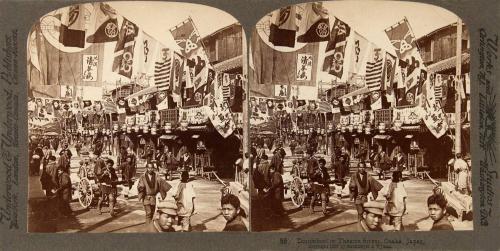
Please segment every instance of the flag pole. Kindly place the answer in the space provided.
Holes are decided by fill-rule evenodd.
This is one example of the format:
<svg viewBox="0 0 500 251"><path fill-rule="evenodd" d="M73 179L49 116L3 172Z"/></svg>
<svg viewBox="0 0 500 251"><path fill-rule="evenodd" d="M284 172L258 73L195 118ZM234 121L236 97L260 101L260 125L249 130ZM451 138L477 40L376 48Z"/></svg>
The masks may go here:
<svg viewBox="0 0 500 251"><path fill-rule="evenodd" d="M461 99L461 95L459 91L459 84L457 81L455 84L455 143L455 154L461 153ZM462 20L458 17L457 23L457 27L456 50L456 78L461 75L462 47Z"/></svg>

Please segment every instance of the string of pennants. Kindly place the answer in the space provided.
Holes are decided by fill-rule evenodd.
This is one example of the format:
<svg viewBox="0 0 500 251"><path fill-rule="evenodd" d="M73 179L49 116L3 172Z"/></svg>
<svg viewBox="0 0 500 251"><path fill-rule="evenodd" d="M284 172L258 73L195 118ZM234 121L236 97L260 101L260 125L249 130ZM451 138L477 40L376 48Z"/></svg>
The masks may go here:
<svg viewBox="0 0 500 251"><path fill-rule="evenodd" d="M351 112L355 113L366 110L376 110L394 107L419 106L424 112L418 113L434 136L438 138L445 134L448 128L446 113L454 109L455 88L461 98L467 100L470 92L470 78L468 74L462 76L430 74L424 64L417 45L415 36L406 18L386 29L385 32L395 51L395 56L372 43L355 31L346 23L335 17L331 28L328 10L323 7L321 2L314 2L305 4L303 15L296 15L298 5L287 6L273 12L270 27L269 42L276 46L295 47L296 42L301 43L315 43L327 41L321 70L336 77L341 82L349 83L365 90L356 94L347 94L340 97L330 97L333 112L339 112L344 115ZM254 59L260 55L253 53L250 61L263 59Z"/></svg>
<svg viewBox="0 0 500 251"><path fill-rule="evenodd" d="M38 72L32 80L45 84L52 83L79 84L85 81L101 81L104 54L103 45L115 46L111 71L126 78L133 79L140 84L144 84L150 75L157 92L128 98L116 101L116 112L121 113L125 110L127 114L143 112L150 109L164 109L178 107L209 107L217 116L213 117L216 123L231 124L232 122L220 119L231 117L224 113L242 112L242 76L233 74L216 73L209 61L196 26L190 17L169 30L180 51L167 47L141 29L137 24L120 15L107 3L87 3L74 5L55 11L48 16L44 16L31 32L29 59L33 72ZM57 18L61 24L59 37L55 46L45 34L47 19ZM46 55L59 55L71 62L53 67L44 66L44 62L58 62ZM219 76L223 87L224 98L214 95ZM223 135L227 135L230 130L222 129L223 125L217 130ZM216 108L215 104L230 108L228 109ZM58 53L45 53L50 50ZM219 98L223 99L219 102L214 102ZM77 74L65 74L69 72Z"/></svg>

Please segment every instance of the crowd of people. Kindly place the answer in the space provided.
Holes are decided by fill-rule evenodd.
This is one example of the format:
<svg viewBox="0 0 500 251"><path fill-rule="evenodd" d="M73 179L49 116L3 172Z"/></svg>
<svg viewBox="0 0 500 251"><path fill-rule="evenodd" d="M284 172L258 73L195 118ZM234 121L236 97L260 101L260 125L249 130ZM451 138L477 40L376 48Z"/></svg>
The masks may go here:
<svg viewBox="0 0 500 251"><path fill-rule="evenodd" d="M166 232L175 231L186 232L191 231L191 218L195 213L196 195L189 172L193 165L193 160L186 148L181 148L177 158L166 145L162 150L152 151L152 148L146 148L142 155L138 156L132 147L121 148L116 159L102 152L108 153L107 149L102 137L95 137L88 146L87 142L78 138L70 139L63 137L50 136L52 137L31 138L29 150L30 161L29 172L32 176L39 175L41 184L46 196L49 207L46 208L51 218L68 217L73 214L70 205L74 188L70 177L71 165L71 159L78 156L80 159L78 173L79 178L84 178L94 179L98 190L98 198L96 208L99 215L103 212L102 208L107 206L111 217L116 216L116 204L118 196L118 186L122 184L124 199L128 200L133 185L137 182L137 192L139 201L143 206L145 213L145 219L146 231ZM242 220L244 213L240 206L239 197L229 194L221 197L221 213L228 223L223 231L248 231ZM166 200L167 192L173 187L168 181L172 180L174 171L180 172L180 180L174 192L173 199L176 203L170 207L157 208L157 195L161 196L162 200ZM146 161L146 171L139 176L137 170L138 157ZM75 157L69 147L71 141L77 153ZM172 224L174 219L178 219L178 225Z"/></svg>
<svg viewBox="0 0 500 251"><path fill-rule="evenodd" d="M303 181L307 180L306 189L309 199L309 207L311 214L315 212L313 207L321 202L321 212L326 216L330 210L327 206L331 195L330 186L334 184L343 188L348 185L349 197L357 211L358 229L362 231L404 231L403 217L407 214L407 203L408 195L403 182L403 172L406 167L406 161L401 151L397 152L391 157L385 152L381 146L376 147L377 151L366 152L362 148L359 153L356 169L352 172L349 152L345 147L335 148L331 156L331 166L327 168L326 161L317 151L319 149L317 141L309 138L305 143L305 152L303 156L294 156L290 173L294 177L298 177ZM258 205L263 205L266 219L275 219L286 214L283 206L285 185L283 181L285 151L283 147L283 141L277 140L271 159L266 153L266 147L254 142L251 149L251 161L253 165L253 174L252 179L258 194L258 198L263 202ZM444 194L434 192L428 199L429 216L435 223L431 230L454 229L447 219L446 209L448 206ZM465 183L465 178L460 176L464 169L468 170L467 164L458 156L455 162L459 183ZM303 148L295 141L290 139L289 146L292 155L298 154L293 150ZM391 181L386 189L382 190L385 186L380 182L386 178L390 174Z"/></svg>

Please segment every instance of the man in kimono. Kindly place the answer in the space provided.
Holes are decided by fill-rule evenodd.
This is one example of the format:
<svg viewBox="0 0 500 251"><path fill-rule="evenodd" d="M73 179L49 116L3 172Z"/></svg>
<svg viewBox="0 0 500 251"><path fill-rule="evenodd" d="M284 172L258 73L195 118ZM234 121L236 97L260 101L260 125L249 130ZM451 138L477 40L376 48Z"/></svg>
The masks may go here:
<svg viewBox="0 0 500 251"><path fill-rule="evenodd" d="M155 167L153 163L149 162L146 165L147 170L139 179L137 187L138 191L138 195L139 201L143 203L146 215L146 223L151 224L156 208L156 195L160 192L162 199L165 199L167 193L171 187L165 180L160 178L159 174L155 171Z"/></svg>
<svg viewBox="0 0 500 251"><path fill-rule="evenodd" d="M361 221L363 218L363 214L364 210L363 207L363 203L368 202L368 196L370 192L374 200L378 197L378 193L384 186L368 174L365 170L366 166L364 162L358 162L358 171L351 176L349 187L351 200L354 200L355 204L358 214L358 221Z"/></svg>

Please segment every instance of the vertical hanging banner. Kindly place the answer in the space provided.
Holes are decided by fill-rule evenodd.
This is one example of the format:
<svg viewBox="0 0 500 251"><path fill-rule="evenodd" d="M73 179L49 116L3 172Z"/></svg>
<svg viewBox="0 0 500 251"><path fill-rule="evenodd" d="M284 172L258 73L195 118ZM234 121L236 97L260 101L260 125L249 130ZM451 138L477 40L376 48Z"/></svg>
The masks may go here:
<svg viewBox="0 0 500 251"><path fill-rule="evenodd" d="M430 79L428 83L425 85L426 87L423 92L422 99L423 97L424 102L422 114L423 120L425 124L428 128L431 133L437 138L439 138L445 134L448 129L448 124L447 120L446 115L443 110L440 103L436 101L433 79Z"/></svg>
<svg viewBox="0 0 500 251"><path fill-rule="evenodd" d="M97 81L98 71L98 62L99 58L98 55L83 55L82 62L82 81L86 82Z"/></svg>
<svg viewBox="0 0 500 251"><path fill-rule="evenodd" d="M410 105L414 105L417 99L416 96L418 87L415 86L419 84L420 72L425 69L425 67L417 46L415 37L411 30L407 19L406 18L396 24L385 30L386 34L394 48L399 59L400 59L406 63L406 68L404 74L404 84L405 92L407 97L406 100L410 102ZM412 95L414 100L408 100Z"/></svg>
<svg viewBox="0 0 500 251"><path fill-rule="evenodd" d="M154 75L154 67L156 64L159 57L161 57L161 45L158 41L148 34L142 31L138 38L138 45L135 50L134 54L136 63L137 73L143 73L147 75Z"/></svg>
<svg viewBox="0 0 500 251"><path fill-rule="evenodd" d="M295 47L295 39L297 26L296 21L296 5L291 5L286 7L281 8L273 12L271 19L270 29L269 40L273 45L278 46Z"/></svg>
<svg viewBox="0 0 500 251"><path fill-rule="evenodd" d="M386 53L385 62L385 67L384 72L383 83L384 83L382 87L383 90L386 90L392 87L392 85L395 80L396 70L396 66L397 58L394 56L388 53Z"/></svg>
<svg viewBox="0 0 500 251"><path fill-rule="evenodd" d="M313 58L312 54L304 54L300 53L298 54L297 55L297 66L296 68L297 72L296 76L296 80L301 81L309 81L313 78L311 77L312 73L312 67L314 58Z"/></svg>
<svg viewBox="0 0 500 251"><path fill-rule="evenodd" d="M162 48L159 53L158 57L155 63L154 77L154 81L159 91L171 90L170 82L171 80L172 64L173 66L172 59L172 51L168 48Z"/></svg>
<svg viewBox="0 0 500 251"><path fill-rule="evenodd" d="M384 66L384 62L385 52L379 48L375 48L372 52L372 56L367 63L366 68L366 85L370 91L376 91L381 89L382 84L383 80L382 78Z"/></svg>
<svg viewBox="0 0 500 251"><path fill-rule="evenodd" d="M311 43L315 42L328 41L330 34L328 10L322 6L322 2L314 2L312 3L307 3L305 9L302 19L303 19L299 28L300 35L297 38L297 42L304 43Z"/></svg>
<svg viewBox="0 0 500 251"><path fill-rule="evenodd" d="M364 75L365 73L366 62L367 62L371 53L373 46L369 41L358 33L354 31L352 40L350 40L352 44L350 55L353 57L349 66L349 72L358 75Z"/></svg>
<svg viewBox="0 0 500 251"><path fill-rule="evenodd" d="M338 78L345 80L343 77L344 69L343 71L345 60L345 51L347 40L347 38L350 34L351 27L339 19L336 17L331 33L330 39L326 47L325 53L325 57L323 65L323 71L327 72L332 75L336 76Z"/></svg>
<svg viewBox="0 0 500 251"><path fill-rule="evenodd" d="M132 74L135 40L138 34L139 27L133 23L125 18L123 18L123 23L119 35L118 43L117 41L114 54L115 56L112 67L113 71L125 77L130 78Z"/></svg>

